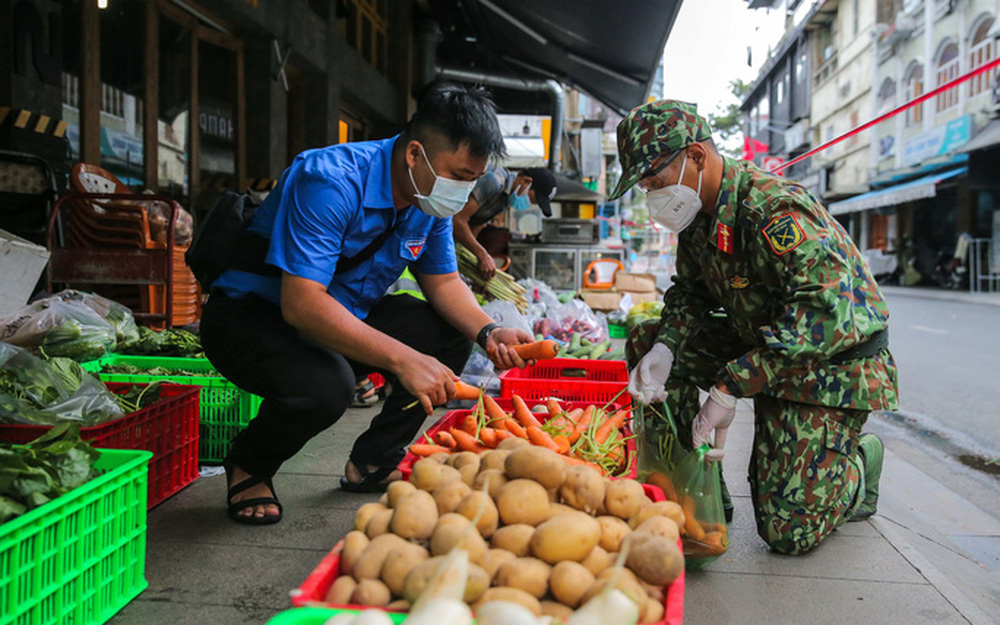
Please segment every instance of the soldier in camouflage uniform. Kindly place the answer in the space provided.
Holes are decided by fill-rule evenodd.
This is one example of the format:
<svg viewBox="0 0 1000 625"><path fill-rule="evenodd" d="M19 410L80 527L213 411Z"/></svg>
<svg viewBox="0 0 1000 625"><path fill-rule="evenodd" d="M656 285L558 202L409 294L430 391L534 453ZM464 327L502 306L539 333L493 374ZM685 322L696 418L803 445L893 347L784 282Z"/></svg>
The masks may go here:
<svg viewBox="0 0 1000 625"><path fill-rule="evenodd" d="M661 320L632 329L627 346L633 396L645 403L664 398L677 419L684 448L714 440L718 460L738 396L754 399L755 434L749 474L758 533L777 552L793 554L808 552L845 521L864 518L875 512L883 449L876 436L860 433L870 411L897 408L897 372L887 345L888 307L861 255L845 231L806 188L764 172L752 164L720 155L712 142L709 127L691 104L660 100L636 108L618 125L618 147L624 174L610 199L618 197L635 185L648 192L652 216L657 189L674 188L660 193L698 197L696 215L680 228L674 283L666 293ZM670 211L683 211L686 199L666 202ZM698 388L710 391L710 398L700 407ZM657 433L658 424L646 423L646 432Z"/></svg>

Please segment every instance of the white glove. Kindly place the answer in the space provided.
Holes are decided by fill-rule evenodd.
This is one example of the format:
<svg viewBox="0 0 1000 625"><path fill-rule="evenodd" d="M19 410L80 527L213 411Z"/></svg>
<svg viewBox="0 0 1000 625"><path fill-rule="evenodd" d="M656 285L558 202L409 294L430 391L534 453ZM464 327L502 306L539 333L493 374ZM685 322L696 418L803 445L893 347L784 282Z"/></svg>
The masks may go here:
<svg viewBox="0 0 1000 625"><path fill-rule="evenodd" d="M667 395L665 385L668 379L673 365L674 357L669 348L664 343L656 343L631 372L629 378L628 392L639 404L648 405L654 402L661 402L665 400Z"/></svg>
<svg viewBox="0 0 1000 625"><path fill-rule="evenodd" d="M712 434L714 430L714 448L705 455L706 459L714 461L721 460L724 456L723 450L728 429L734 419L737 398L720 390L716 385L709 390L709 397L702 406L692 425L693 448L696 449L706 443L712 444Z"/></svg>

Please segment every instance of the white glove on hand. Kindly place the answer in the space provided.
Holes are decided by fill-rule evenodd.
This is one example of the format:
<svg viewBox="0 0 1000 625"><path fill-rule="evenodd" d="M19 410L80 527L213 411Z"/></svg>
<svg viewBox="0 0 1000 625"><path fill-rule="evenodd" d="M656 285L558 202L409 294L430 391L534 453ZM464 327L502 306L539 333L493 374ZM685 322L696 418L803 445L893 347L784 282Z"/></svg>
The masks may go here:
<svg viewBox="0 0 1000 625"><path fill-rule="evenodd" d="M674 357L669 348L661 343L656 343L631 372L629 378L628 392L639 404L648 405L654 402L661 402L665 400L667 395L665 385L668 379L673 365Z"/></svg>
<svg viewBox="0 0 1000 625"><path fill-rule="evenodd" d="M737 398L720 390L716 385L709 390L709 397L702 406L692 425L693 448L696 449L706 443L712 444L712 434L714 430L714 448L705 455L708 460L717 461L724 457L724 447L726 435L729 427L734 420Z"/></svg>

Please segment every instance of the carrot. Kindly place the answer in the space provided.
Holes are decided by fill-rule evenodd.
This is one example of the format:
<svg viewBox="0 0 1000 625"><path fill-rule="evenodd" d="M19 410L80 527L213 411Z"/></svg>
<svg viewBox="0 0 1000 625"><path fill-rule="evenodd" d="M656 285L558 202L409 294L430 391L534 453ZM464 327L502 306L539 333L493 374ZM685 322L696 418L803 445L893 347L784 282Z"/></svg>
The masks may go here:
<svg viewBox="0 0 1000 625"><path fill-rule="evenodd" d="M544 424L544 429L554 435L568 435L573 431L575 424L565 415L559 415Z"/></svg>
<svg viewBox="0 0 1000 625"><path fill-rule="evenodd" d="M488 448L482 445L471 435L461 430L455 428L451 428L450 433L455 439L457 444L457 448L463 451L472 451L476 453L480 453L487 450Z"/></svg>
<svg viewBox="0 0 1000 625"><path fill-rule="evenodd" d="M457 444L453 436L449 432L441 430L434 435L434 439L437 444L450 449L454 448Z"/></svg>
<svg viewBox="0 0 1000 625"><path fill-rule="evenodd" d="M584 409L580 408L575 408L567 413L566 416L573 424L575 428L575 426L584 413Z"/></svg>
<svg viewBox="0 0 1000 625"><path fill-rule="evenodd" d="M512 404L514 408L514 417L524 428L533 427L541 427L541 424L535 417L527 407L523 399L516 395L512 395Z"/></svg>
<svg viewBox="0 0 1000 625"><path fill-rule="evenodd" d="M600 425L595 435L595 442L598 444L603 444L614 430L620 429L623 425L628 414L628 410L621 410L613 416Z"/></svg>
<svg viewBox="0 0 1000 625"><path fill-rule="evenodd" d="M647 476L646 481L648 484L659 487L663 492L668 501L678 502L678 494L672 482L668 476L661 472L654 471Z"/></svg>
<svg viewBox="0 0 1000 625"><path fill-rule="evenodd" d="M600 466L585 460L569 455L561 455L560 457L565 461L571 465L588 466L599 471L603 475L607 474L606 473L605 469Z"/></svg>
<svg viewBox="0 0 1000 625"><path fill-rule="evenodd" d="M409 451L416 456L425 457L441 452L450 453L451 450L440 445L430 444L421 444L414 444L409 447Z"/></svg>
<svg viewBox="0 0 1000 625"><path fill-rule="evenodd" d="M587 430L596 411L595 405L590 405L584 410L582 415L576 423L574 428L569 437L570 444L577 442Z"/></svg>
<svg viewBox="0 0 1000 625"><path fill-rule="evenodd" d="M483 392L480 388L470 385L460 381L455 381L456 392L455 399L466 400L477 400Z"/></svg>
<svg viewBox="0 0 1000 625"><path fill-rule="evenodd" d="M508 430L500 429L495 429L495 433L497 444L504 440L516 436Z"/></svg>
<svg viewBox="0 0 1000 625"><path fill-rule="evenodd" d="M498 432L496 429L489 427L482 427L479 432L479 438L486 447L491 448L495 448L499 442L497 436Z"/></svg>
<svg viewBox="0 0 1000 625"><path fill-rule="evenodd" d="M558 354L559 350L559 344L553 340L543 340L536 342L518 345L510 346L522 359L529 360L543 360L555 358Z"/></svg>
<svg viewBox="0 0 1000 625"><path fill-rule="evenodd" d="M548 434L543 431L540 427L534 426L529 426L527 429L528 437L531 443L535 445L547 448L560 454L559 447Z"/></svg>
<svg viewBox="0 0 1000 625"><path fill-rule="evenodd" d="M553 442L557 445L558 449L558 453L562 454L566 454L570 449L570 444L567 436L563 435L557 435L552 437Z"/></svg>
<svg viewBox="0 0 1000 625"><path fill-rule="evenodd" d="M550 397L546 399L546 405L550 418L554 418L565 412L557 399Z"/></svg>
<svg viewBox="0 0 1000 625"><path fill-rule="evenodd" d="M461 421L459 427L463 431L475 437L478 425L476 418L470 414L464 417Z"/></svg>
<svg viewBox="0 0 1000 625"><path fill-rule="evenodd" d="M507 431L520 438L527 439L528 437L526 430L517 421L509 417L507 417L497 422L499 427L503 427Z"/></svg>
<svg viewBox="0 0 1000 625"><path fill-rule="evenodd" d="M681 503L685 518L683 529L684 533L693 540L700 540L704 538L705 534L704 530L701 526L696 517L696 505L693 499L686 495L681 495Z"/></svg>
<svg viewBox="0 0 1000 625"><path fill-rule="evenodd" d="M504 412L492 397L484 394L483 399L484 407L487 415L491 421L501 421L509 418L506 412Z"/></svg>

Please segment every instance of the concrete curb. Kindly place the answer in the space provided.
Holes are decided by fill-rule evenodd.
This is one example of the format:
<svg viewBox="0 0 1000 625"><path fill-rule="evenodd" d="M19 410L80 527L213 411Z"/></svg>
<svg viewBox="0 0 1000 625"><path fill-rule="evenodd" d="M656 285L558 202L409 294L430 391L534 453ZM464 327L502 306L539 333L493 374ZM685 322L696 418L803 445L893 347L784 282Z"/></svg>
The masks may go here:
<svg viewBox="0 0 1000 625"><path fill-rule="evenodd" d="M922 287L904 287L880 285L880 289L885 296L898 296L940 301L977 304L1000 307L1000 293L974 293L962 291L955 291Z"/></svg>
<svg viewBox="0 0 1000 625"><path fill-rule="evenodd" d="M996 621L970 599L913 546L887 521L874 515L869 521L877 532L933 586L971 625L995 625Z"/></svg>

